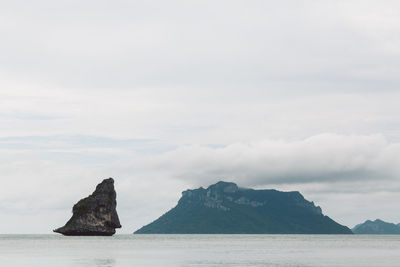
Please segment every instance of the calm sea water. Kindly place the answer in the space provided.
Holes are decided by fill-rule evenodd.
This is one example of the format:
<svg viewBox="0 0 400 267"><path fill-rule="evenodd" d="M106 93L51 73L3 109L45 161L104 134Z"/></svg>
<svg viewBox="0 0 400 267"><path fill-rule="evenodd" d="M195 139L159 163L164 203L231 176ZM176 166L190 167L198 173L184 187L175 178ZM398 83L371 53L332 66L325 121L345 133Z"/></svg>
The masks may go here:
<svg viewBox="0 0 400 267"><path fill-rule="evenodd" d="M331 235L118 235L111 237L66 237L58 235L0 235L0 266L28 266L53 267L72 266L95 267L134 266L278 266L302 267L307 266L400 266L400 236L353 236Z"/></svg>

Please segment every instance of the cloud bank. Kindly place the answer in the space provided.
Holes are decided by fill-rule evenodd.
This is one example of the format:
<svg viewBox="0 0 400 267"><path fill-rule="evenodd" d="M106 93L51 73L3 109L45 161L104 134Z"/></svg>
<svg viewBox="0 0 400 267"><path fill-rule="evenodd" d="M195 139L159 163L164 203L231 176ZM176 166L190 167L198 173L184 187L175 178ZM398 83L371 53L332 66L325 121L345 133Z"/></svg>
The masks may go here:
<svg viewBox="0 0 400 267"><path fill-rule="evenodd" d="M311 183L327 183L365 181L372 179L376 181L398 179L400 178L400 144L388 142L384 137L379 135L361 136L353 135L322 134L296 141L274 140L266 140L258 142L244 143L236 143L220 148L216 148L204 146L185 146L151 159L146 167L150 168L154 167L168 171L175 177L205 185L213 182L217 179L223 179L234 180L243 185L253 186L270 184Z"/></svg>
<svg viewBox="0 0 400 267"><path fill-rule="evenodd" d="M372 211L384 217L395 207L387 204L386 209L378 208L374 202L386 200L392 203L400 194L400 144L391 142L381 135L344 135L327 133L296 140L270 139L254 142L239 142L221 146L207 145L186 145L159 150L161 146L156 140L130 140L81 136L28 137L1 138L2 149L0 171L5 179L0 190L0 201L4 222L9 222L18 217L39 214L55 225L62 223L68 215L72 204L90 192L100 179L110 176L116 178L120 213L126 224L133 228L149 222L173 206L183 190L200 186L207 186L219 180L233 181L244 187L269 188L300 191L308 198L315 201L324 208L325 213L344 222L357 223L362 213L366 215ZM48 226L37 226L43 232ZM342 203L343 207L338 207L336 203ZM370 202L370 207L362 205ZM398 218L392 213L390 218ZM130 228L124 231L134 230Z"/></svg>

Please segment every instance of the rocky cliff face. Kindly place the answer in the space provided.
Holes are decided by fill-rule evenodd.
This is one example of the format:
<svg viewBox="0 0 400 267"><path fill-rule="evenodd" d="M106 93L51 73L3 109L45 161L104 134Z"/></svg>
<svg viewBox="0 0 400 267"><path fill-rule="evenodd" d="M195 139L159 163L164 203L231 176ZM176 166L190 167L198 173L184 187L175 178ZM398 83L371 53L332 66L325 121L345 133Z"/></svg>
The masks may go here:
<svg viewBox="0 0 400 267"><path fill-rule="evenodd" d="M116 209L116 193L114 187L114 180L110 178L104 180L99 184L98 184L94 192L89 196L81 200L73 206L73 214L70 220L62 227L53 231L64 235L75 236L86 236L98 235L101 236L110 236L115 234L115 228L121 228L120 223Z"/></svg>
<svg viewBox="0 0 400 267"><path fill-rule="evenodd" d="M323 214L321 208L308 201L298 192L282 192L275 190L257 190L239 187L235 184L221 181L208 187L184 191L178 205L152 223L141 228L134 233L182 233L195 234L199 233L210 234L233 234L237 233L246 234L273 234L277 233L284 234L306 233L311 234L352 234L350 229L337 223Z"/></svg>
<svg viewBox="0 0 400 267"><path fill-rule="evenodd" d="M227 211L231 209L229 207L232 202L244 206L259 207L266 206L280 197L285 196L283 200L294 206L305 208L310 212L320 215L322 215L322 211L319 206L315 206L313 202L307 201L298 191L288 192L281 192L274 190L255 190L244 188L239 189L239 188L235 183L225 182L219 182L206 188L208 189L201 188L193 190L187 190L182 193L182 198L178 201L181 203L200 203L207 207L219 209ZM264 195L257 194L262 191Z"/></svg>

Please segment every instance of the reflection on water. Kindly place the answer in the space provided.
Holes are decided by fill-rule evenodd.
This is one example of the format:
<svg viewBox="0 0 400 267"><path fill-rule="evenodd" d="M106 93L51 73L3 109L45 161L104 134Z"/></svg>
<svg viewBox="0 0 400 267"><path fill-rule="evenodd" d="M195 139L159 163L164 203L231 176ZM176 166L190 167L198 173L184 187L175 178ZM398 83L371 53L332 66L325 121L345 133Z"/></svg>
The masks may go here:
<svg viewBox="0 0 400 267"><path fill-rule="evenodd" d="M115 259L103 258L96 258L94 259L90 258L86 258L84 259L78 259L74 261L73 266L90 267L113 267L117 266L116 263Z"/></svg>
<svg viewBox="0 0 400 267"><path fill-rule="evenodd" d="M99 267L111 267L116 266L115 261L114 259L95 259L94 262L95 263L94 266Z"/></svg>
<svg viewBox="0 0 400 267"><path fill-rule="evenodd" d="M312 235L119 235L111 237L67 237L56 235L0 235L0 266L59 267L104 267L161 266L165 267L186 266L194 267L217 266L247 266L258 267L265 266L288 267L314 267L349 266L356 267L375 266L386 267L399 266L400 258L400 236Z"/></svg>

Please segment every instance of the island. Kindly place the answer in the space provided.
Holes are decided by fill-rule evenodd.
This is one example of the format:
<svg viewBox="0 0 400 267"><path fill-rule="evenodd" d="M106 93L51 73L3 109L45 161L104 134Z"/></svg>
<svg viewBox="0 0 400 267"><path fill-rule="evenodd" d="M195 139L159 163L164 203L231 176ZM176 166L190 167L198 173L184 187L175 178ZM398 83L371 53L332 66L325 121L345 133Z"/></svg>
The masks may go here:
<svg viewBox="0 0 400 267"><path fill-rule="evenodd" d="M368 220L361 224L356 225L352 230L354 234L375 234L373 235L381 234L385 234L389 235L396 234L400 234L400 224L396 224L383 221L379 219L377 219L374 221Z"/></svg>
<svg viewBox="0 0 400 267"><path fill-rule="evenodd" d="M68 236L111 236L116 233L115 228L121 228L121 226L116 209L116 193L114 187L114 181L112 177L104 180L99 184L98 184L94 192L89 196L81 200L73 206L72 214L73 214L69 221L63 226L53 231Z"/></svg>
<svg viewBox="0 0 400 267"><path fill-rule="evenodd" d="M341 225L322 213L321 208L308 201L298 192L283 192L271 189L267 190L257 190L238 187L235 183L221 181L208 187L184 191L176 206L156 220L133 233L138 234L353 234L348 227Z"/></svg>

